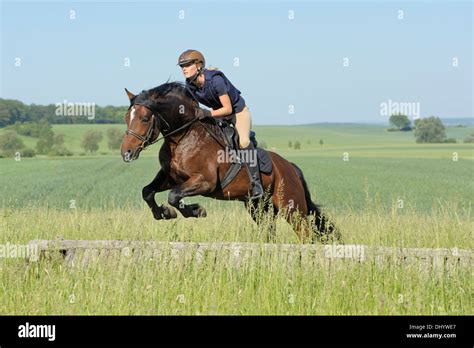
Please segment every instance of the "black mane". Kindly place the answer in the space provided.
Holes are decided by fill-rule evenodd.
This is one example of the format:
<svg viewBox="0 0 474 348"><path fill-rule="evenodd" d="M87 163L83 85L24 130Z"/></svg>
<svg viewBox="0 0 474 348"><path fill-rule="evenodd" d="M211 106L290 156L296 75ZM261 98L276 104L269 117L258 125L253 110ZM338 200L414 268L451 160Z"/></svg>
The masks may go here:
<svg viewBox="0 0 474 348"><path fill-rule="evenodd" d="M172 129L176 129L184 123L189 121L195 117L195 108L199 105L194 100L188 91L185 84L180 82L167 82L157 87L148 90L144 90L130 100L130 107L136 104L145 106L154 113L160 116L161 119L165 119L167 124L171 126ZM174 117L184 105L186 112L182 114L180 112L180 117Z"/></svg>
<svg viewBox="0 0 474 348"><path fill-rule="evenodd" d="M184 83L176 81L172 81L174 82L168 82L147 91L152 94L156 93L159 95L164 96L170 93L174 93L179 95L183 97L189 97L189 95L187 91L186 86Z"/></svg>
<svg viewBox="0 0 474 348"><path fill-rule="evenodd" d="M181 99L191 98L191 96L187 90L186 86L183 82L174 81L172 82L167 82L161 85L148 90L144 90L139 94L134 97L130 100L130 106L137 104L145 105L145 106L156 109L159 109L160 104L158 99L165 97L172 94Z"/></svg>

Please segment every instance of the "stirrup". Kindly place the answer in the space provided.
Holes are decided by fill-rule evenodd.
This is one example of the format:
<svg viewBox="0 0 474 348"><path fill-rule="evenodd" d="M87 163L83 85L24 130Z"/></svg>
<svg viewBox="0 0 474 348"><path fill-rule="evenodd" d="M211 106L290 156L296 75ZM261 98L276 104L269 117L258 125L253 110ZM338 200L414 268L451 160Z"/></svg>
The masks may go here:
<svg viewBox="0 0 474 348"><path fill-rule="evenodd" d="M257 181L253 182L252 183L252 195L250 198L253 200L262 198L264 193L262 185Z"/></svg>

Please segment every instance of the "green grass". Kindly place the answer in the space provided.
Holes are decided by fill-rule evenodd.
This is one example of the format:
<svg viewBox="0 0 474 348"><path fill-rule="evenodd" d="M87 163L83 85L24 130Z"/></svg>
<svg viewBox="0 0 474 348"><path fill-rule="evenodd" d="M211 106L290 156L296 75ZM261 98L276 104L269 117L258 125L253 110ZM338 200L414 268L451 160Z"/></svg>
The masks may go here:
<svg viewBox="0 0 474 348"><path fill-rule="evenodd" d="M453 151L442 148L426 149L427 157L404 156L400 151L397 156L381 157L368 156L364 151L349 153L349 161L344 161L340 153L324 154L304 152L288 153L284 156L301 167L308 182L311 193L316 201L343 214L350 207L356 210L363 209L367 191L374 196L378 196L381 206L389 210L397 199L403 200L404 205L418 208L420 213L429 211L434 203L447 201L455 203L458 208L466 208L471 202L474 190L474 184L472 178L474 163L468 156L470 150L466 147L459 151L459 161L454 161L447 155L443 157L444 153ZM156 156L144 156L130 164L124 163L119 156L102 156L44 159L40 158L26 159L17 162L12 159L1 159L0 176L6 180L0 187L0 203L7 207L45 206L68 209L70 200L75 200L76 206L83 208L106 209L112 205L117 206L131 205L136 208L144 205L141 196L141 188L149 183L160 168ZM198 197L185 199L207 204L211 199ZM158 200L167 202L167 192L156 195ZM230 203L222 202L218 204L222 206Z"/></svg>
<svg viewBox="0 0 474 348"><path fill-rule="evenodd" d="M152 262L131 263L126 260L100 264L83 269L69 268L56 260L29 264L20 259L0 259L0 314L336 314L454 314L472 314L472 269L462 268L450 273L419 272L416 267L391 264L379 267L371 263L289 268L284 264L262 256L250 268L232 269L209 260L199 266L191 264L161 265ZM302 168L315 201L322 204L341 230L346 243L377 246L472 249L474 225L472 214L474 148L473 144L444 144L426 145L414 144L413 134L385 132L384 127L364 125L316 125L290 127L256 126L258 139ZM0 159L0 243L23 244L33 239L91 239L183 241L213 241L266 242L267 229L256 225L239 202L223 202L201 197L185 199L189 202L203 203L209 213L206 219L178 219L171 221L155 221L141 197L141 190L154 176L159 167L156 156L158 145L141 154L139 161L124 164L118 154L77 156L65 158ZM54 126L54 130L66 134L66 146L79 153L81 136L91 125L70 126ZM290 226L280 218L277 225L276 243L300 243ZM461 139L472 130L465 128L448 128L448 136ZM288 140L301 142L302 150L288 149ZM157 201L166 202L167 193L157 194ZM111 125L93 125L95 129L105 130ZM343 152L348 152L349 161L343 161ZM453 152L458 154L458 161L453 161ZM325 145L318 145L321 137Z"/></svg>
<svg viewBox="0 0 474 348"><path fill-rule="evenodd" d="M261 257L247 267L235 269L209 259L200 265L192 263L163 264L147 261L135 263L123 259L100 263L83 269L65 267L60 261L44 261L29 264L15 259L5 259L0 264L0 306L3 314L278 314L415 314L472 314L472 270L466 267L449 273L420 272L416 265L401 265L388 263L381 267L370 262L323 265L287 267L285 263L277 262L268 257ZM111 209L103 211L62 210L42 208L2 211L2 242L23 244L32 239L54 239L60 236L67 239L110 239L139 240L264 242L265 230L261 230L240 210L222 210L213 206L207 218L198 220L153 221L147 209ZM472 248L472 231L474 226L469 214L461 217L447 205L434 209L431 216L419 216L414 209L402 213L395 209L388 215L381 215L376 206L368 206L364 213L358 214L352 211L338 219L347 243L390 246ZM279 221L277 243L298 243L293 233L283 222Z"/></svg>
<svg viewBox="0 0 474 348"><path fill-rule="evenodd" d="M293 126L253 126L257 134L257 139L266 143L268 148L275 147L279 152L286 151L298 151L288 148L288 142L301 141L301 152L308 151L317 151L325 153L329 151L342 151L358 150L373 151L385 146L394 151L406 149L406 146L411 146L415 149L445 146L444 144L434 145L416 145L413 132L387 132L387 126L379 125L349 124L314 124L316 125ZM85 152L80 146L82 137L87 130L92 129L103 132L103 138L99 145L99 153L117 154L116 150L108 150L106 133L108 128L116 128L123 132L127 129L125 124L79 124L77 125L53 125L53 131L58 134L64 134L65 146L76 154ZM463 139L473 131L474 127L446 127L447 138L455 138L458 142L457 146L464 146ZM26 146L34 148L36 144L37 138L21 136ZM324 145L319 145L319 139L323 139ZM0 135L5 130L0 129ZM470 156L472 160L472 146ZM421 151L428 154L425 150Z"/></svg>
<svg viewBox="0 0 474 348"><path fill-rule="evenodd" d="M371 264L358 265L348 264L343 267L330 267L318 269L296 268L290 271L279 265L262 262L243 270L228 269L224 265L203 263L199 267L185 264L169 266L146 263L138 266L123 262L89 267L85 270L64 268L59 264L49 262L26 266L12 265L0 275L2 284L9 284L8 289L2 288L0 303L6 314L53 315L137 315L223 315L431 315L459 315L472 313L472 303L469 297L471 276L468 272L457 271L449 276L422 276L416 267L399 268L389 265L381 268Z"/></svg>

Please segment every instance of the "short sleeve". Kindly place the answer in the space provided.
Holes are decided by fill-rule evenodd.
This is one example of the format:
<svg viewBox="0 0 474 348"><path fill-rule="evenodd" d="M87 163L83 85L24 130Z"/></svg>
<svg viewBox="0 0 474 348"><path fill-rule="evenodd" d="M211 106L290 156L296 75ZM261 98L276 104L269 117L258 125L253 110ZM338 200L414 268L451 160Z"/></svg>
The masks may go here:
<svg viewBox="0 0 474 348"><path fill-rule="evenodd" d="M223 77L218 75L217 75L213 77L212 81L213 87L215 92L219 97L223 95L228 94L228 89Z"/></svg>

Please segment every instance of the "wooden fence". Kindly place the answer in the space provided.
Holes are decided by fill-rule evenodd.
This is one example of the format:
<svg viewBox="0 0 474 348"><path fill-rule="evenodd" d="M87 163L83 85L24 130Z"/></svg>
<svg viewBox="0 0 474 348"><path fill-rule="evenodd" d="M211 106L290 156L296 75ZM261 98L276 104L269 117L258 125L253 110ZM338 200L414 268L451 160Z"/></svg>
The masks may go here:
<svg viewBox="0 0 474 348"><path fill-rule="evenodd" d="M110 260L153 261L165 264L172 262L178 262L209 265L209 263L222 263L231 267L241 267L257 262L266 263L272 265L284 263L291 268L298 266L312 267L338 265L350 263L362 264L367 263L372 263L378 266L403 265L414 265L425 271L452 271L456 269L472 267L472 251L454 248L450 249L406 248L367 246L363 245L324 245L302 244L273 244L226 242L175 242L141 241L89 240L34 240L29 243L30 250L36 251L31 253L29 260L33 262L40 259L63 258L67 265L84 267L92 263L103 262Z"/></svg>

